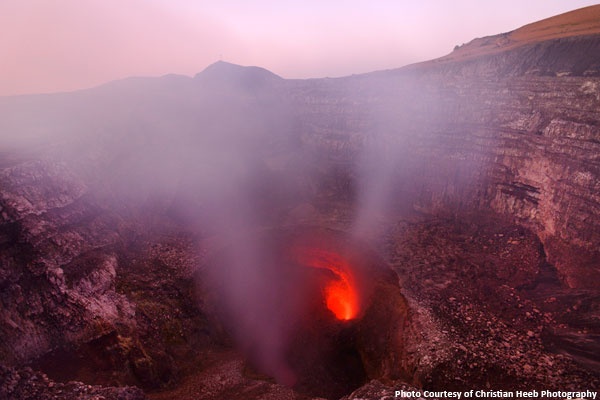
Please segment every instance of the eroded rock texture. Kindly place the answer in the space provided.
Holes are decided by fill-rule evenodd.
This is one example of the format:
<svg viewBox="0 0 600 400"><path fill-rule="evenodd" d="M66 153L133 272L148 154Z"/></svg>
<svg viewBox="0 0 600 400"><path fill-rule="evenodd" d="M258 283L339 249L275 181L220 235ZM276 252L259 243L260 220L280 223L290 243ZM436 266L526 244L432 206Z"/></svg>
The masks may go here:
<svg viewBox="0 0 600 400"><path fill-rule="evenodd" d="M86 184L59 162L28 161L2 169L1 175L2 239L1 267L2 279L3 339L2 354L6 362L23 362L38 356L61 344L92 340L106 333L106 327L118 324L130 325L134 310L126 297L115 292L116 256L108 248L117 241L116 220L105 213L88 198Z"/></svg>
<svg viewBox="0 0 600 400"><path fill-rule="evenodd" d="M422 72L418 67L381 73L324 86L328 93L313 96L309 93L298 99L299 107L307 107L300 118L305 124L303 133L306 143L328 149L332 158L352 164L360 157L362 146L370 141L386 150L390 167L371 179L381 178L385 172L394 175L393 191L400 203L404 201L427 212L455 212L467 209L491 209L513 219L537 232L544 244L551 262L555 263L565 282L574 288L595 285L600 277L598 245L600 239L599 174L597 155L600 149L600 79L589 76L543 76L534 64L518 72L503 72L502 65L514 65L513 54L497 55L451 64L427 65ZM567 48L548 53L542 61L549 62ZM580 54L590 57L582 43Z"/></svg>

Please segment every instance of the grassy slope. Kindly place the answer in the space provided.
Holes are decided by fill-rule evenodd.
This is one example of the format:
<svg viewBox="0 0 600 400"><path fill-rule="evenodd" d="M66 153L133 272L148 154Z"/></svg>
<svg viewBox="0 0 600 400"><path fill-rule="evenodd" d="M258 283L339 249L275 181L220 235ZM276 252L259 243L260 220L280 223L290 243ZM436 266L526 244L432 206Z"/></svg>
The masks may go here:
<svg viewBox="0 0 600 400"><path fill-rule="evenodd" d="M524 45L552 39L583 35L600 34L600 5L594 5L569 12L526 25L511 32L475 39L445 56L433 61L438 62L462 60L487 54L497 53Z"/></svg>

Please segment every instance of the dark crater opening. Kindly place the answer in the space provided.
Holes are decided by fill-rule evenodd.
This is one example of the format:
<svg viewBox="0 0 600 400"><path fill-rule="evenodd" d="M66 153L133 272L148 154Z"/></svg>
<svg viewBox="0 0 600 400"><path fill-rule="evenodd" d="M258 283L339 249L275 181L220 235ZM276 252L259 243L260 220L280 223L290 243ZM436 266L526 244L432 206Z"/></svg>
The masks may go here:
<svg viewBox="0 0 600 400"><path fill-rule="evenodd" d="M316 228L299 227L252 234L242 238L243 244L235 243L225 247L208 262L211 279L202 283L200 289L212 314L247 361L246 370L271 377L303 394L333 399L342 397L372 379L412 381L411 367L405 352L405 340L410 322L408 305L400 290L397 276L379 256L365 244L340 231ZM261 255L240 254L241 249L248 249Z"/></svg>

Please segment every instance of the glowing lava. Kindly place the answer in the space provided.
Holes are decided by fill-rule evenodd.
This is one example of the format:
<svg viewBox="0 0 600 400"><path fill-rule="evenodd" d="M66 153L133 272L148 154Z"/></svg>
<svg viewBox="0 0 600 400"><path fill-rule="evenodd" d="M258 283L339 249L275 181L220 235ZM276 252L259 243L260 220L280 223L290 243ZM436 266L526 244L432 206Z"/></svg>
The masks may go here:
<svg viewBox="0 0 600 400"><path fill-rule="evenodd" d="M343 320L350 320L356 317L357 311L357 303L355 293L352 288L347 282L343 275L340 275L340 281L333 281L328 284L325 289L326 304L328 309L333 312L338 319ZM335 273L333 269L330 270Z"/></svg>
<svg viewBox="0 0 600 400"><path fill-rule="evenodd" d="M321 250L313 249L303 249L303 263L310 267L329 270L333 275L326 284L323 290L325 298L325 303L327 307L338 319L346 321L357 317L359 310L359 295L354 280L354 278L346 261L336 254Z"/></svg>

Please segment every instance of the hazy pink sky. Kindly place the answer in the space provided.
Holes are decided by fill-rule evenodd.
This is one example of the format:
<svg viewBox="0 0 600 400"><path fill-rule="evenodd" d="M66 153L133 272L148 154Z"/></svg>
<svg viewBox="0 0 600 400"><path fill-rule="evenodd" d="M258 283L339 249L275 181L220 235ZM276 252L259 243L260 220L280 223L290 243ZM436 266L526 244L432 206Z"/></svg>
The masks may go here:
<svg viewBox="0 0 600 400"><path fill-rule="evenodd" d="M510 31L530 22L596 3L592 1L564 0L508 0L495 2L476 0L422 0L418 1L386 0L254 1L228 0L0 0L0 95L62 91L90 87L112 80L132 76L157 76L169 73L193 75L219 59L239 64L262 66L286 78L338 76L396 67L445 55L456 45L478 37Z"/></svg>

